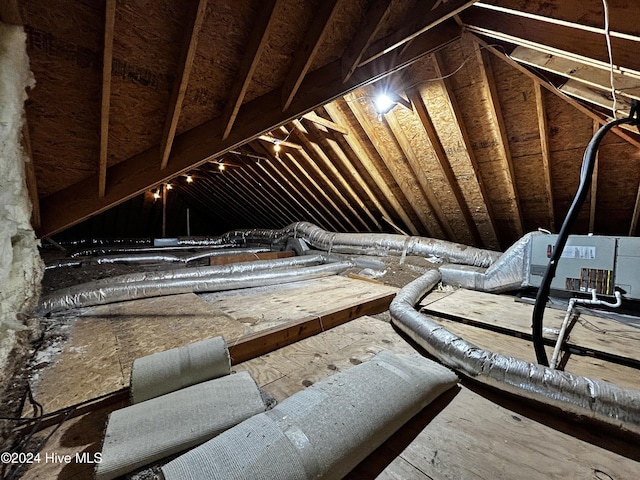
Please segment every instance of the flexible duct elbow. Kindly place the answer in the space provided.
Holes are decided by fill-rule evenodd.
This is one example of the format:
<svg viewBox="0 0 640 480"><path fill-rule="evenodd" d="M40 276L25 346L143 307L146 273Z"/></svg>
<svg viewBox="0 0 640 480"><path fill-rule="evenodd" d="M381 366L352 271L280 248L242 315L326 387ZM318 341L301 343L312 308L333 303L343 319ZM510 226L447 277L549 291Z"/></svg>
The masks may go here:
<svg viewBox="0 0 640 480"><path fill-rule="evenodd" d="M396 326L443 363L474 380L498 389L550 405L577 414L603 421L616 427L640 434L640 390L625 389L613 384L553 369L485 350L463 339L414 309L414 305L441 280L439 272L433 270L402 288L390 305L392 320Z"/></svg>
<svg viewBox="0 0 640 480"><path fill-rule="evenodd" d="M528 260L533 237L543 233L537 232L530 232L520 239L501 255L499 259L488 268L482 268L469 265L445 265L440 267L443 283L449 285L480 291L497 293L520 289L527 286L528 271L530 267Z"/></svg>

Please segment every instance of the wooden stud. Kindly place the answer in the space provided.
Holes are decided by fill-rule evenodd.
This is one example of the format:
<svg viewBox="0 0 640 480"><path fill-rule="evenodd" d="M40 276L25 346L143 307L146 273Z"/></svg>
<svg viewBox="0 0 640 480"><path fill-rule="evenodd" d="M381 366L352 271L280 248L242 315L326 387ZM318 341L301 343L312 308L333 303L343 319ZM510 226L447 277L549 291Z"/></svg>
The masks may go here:
<svg viewBox="0 0 640 480"><path fill-rule="evenodd" d="M162 153L161 160L161 169L165 168L168 162L180 115L184 98L187 88L195 56L199 33L203 23L206 11L208 0L199 0L196 6L186 33L177 70L177 78L173 88L164 126L160 149Z"/></svg>
<svg viewBox="0 0 640 480"><path fill-rule="evenodd" d="M246 43L246 49L239 69L231 89L222 118L222 122L224 129L222 135L222 140L228 139L238 115L239 110L251 81L261 54L267 43L268 38L274 25L275 13L279 5L282 0L264 0L261 4L261 8L249 39Z"/></svg>
<svg viewBox="0 0 640 480"><path fill-rule="evenodd" d="M355 36L351 40L341 60L341 67L343 82L347 82L360 63L365 50L367 49L378 32L380 27L390 12L391 0L378 0L371 3L359 27Z"/></svg>
<svg viewBox="0 0 640 480"><path fill-rule="evenodd" d="M482 80L486 93L492 117L498 132L498 138L499 148L502 155L501 162L508 174L507 179L509 185L510 193L514 200L516 213L516 232L519 238L524 234L524 223L521 206L516 184L515 172L503 115L499 100L499 96L495 82L493 71L490 60L487 54L481 50L477 42L472 42L478 64L481 72Z"/></svg>
<svg viewBox="0 0 640 480"><path fill-rule="evenodd" d="M361 61L358 66L361 67L366 64L375 60L434 28L473 5L478 0L450 0L446 3L442 4L433 10L427 10L420 3L412 10L408 13L405 19L402 23L405 27L380 40L373 43L362 56Z"/></svg>
<svg viewBox="0 0 640 480"><path fill-rule="evenodd" d="M552 183L551 160L551 155L548 136L548 124L546 116L544 100L540 84L534 82L534 89L536 101L536 105L540 139L541 145L541 152L543 168L543 172L545 180L549 217L551 230L556 231L553 192Z"/></svg>
<svg viewBox="0 0 640 480"><path fill-rule="evenodd" d="M409 65L440 46L460 36L460 28L452 21L444 23L435 28L432 35L420 42L418 50L411 49L399 56L392 54L384 56L355 72L347 83L342 83L339 59L306 75L290 108L284 114L281 110L281 96L279 90L272 91L245 104L237 116L238 127L223 141L222 136L225 125L220 118L210 120L175 137L172 152L172 160L164 170L160 170L157 160L160 156L159 146L151 148L109 168L110 188L104 198L99 198L95 186L98 182L97 175L89 177L49 196L41 202L42 226L37 232L39 236L50 236L129 199L151 187L195 168L212 158L233 150L275 127L297 118L346 93L373 82Z"/></svg>
<svg viewBox="0 0 640 480"><path fill-rule="evenodd" d="M337 11L338 0L323 0L320 4L318 11L314 15L308 28L304 39L294 55L292 64L283 82L282 91L283 111L288 109L301 84L302 81L311 65L313 59L320 46L322 40L334 15Z"/></svg>
<svg viewBox="0 0 640 480"><path fill-rule="evenodd" d="M363 226L366 230L370 230L367 224L360 215L363 213L371 219L375 219L369 210L368 210L351 185L342 175L331 160L320 146L320 139L316 137L315 133L308 130L296 119L294 123L297 132L296 135L304 145L306 149L313 153L314 158L320 159L325 169L333 174L334 178L338 181L339 187L342 192L350 198L348 199L343 196L343 203L352 213L355 219L360 222L361 226L355 231L361 231ZM356 211L354 205L358 206L361 211Z"/></svg>
<svg viewBox="0 0 640 480"><path fill-rule="evenodd" d="M589 233L594 233L595 223L595 219L597 198L598 174L599 154L596 150L595 162L592 176L592 180L590 194L590 205L589 228ZM594 135L598 131L600 127L599 123L594 120L593 123L593 131Z"/></svg>
<svg viewBox="0 0 640 480"><path fill-rule="evenodd" d="M479 191L481 199L486 210L493 236L500 246L504 247L503 243L498 235L498 230L496 226L493 212L485 186L480 174L480 170L475 155L462 115L449 78L441 78L438 82L440 83L446 96L447 101L460 132L461 138L465 147L467 157L468 157L476 184ZM434 65L437 76L442 77L444 76L440 54L437 52L433 54Z"/></svg>
<svg viewBox="0 0 640 480"><path fill-rule="evenodd" d="M378 188L389 203L396 215L412 233L417 235L417 231L410 218L399 201L389 187L387 183L378 170L355 132L350 131L349 135L344 138L347 143L358 159L360 163L364 166ZM324 107L331 118L345 125L349 125L347 118L339 107L334 103L330 103ZM390 214L383 205L378 203L377 206L382 215L382 219L392 224Z"/></svg>
<svg viewBox="0 0 640 480"><path fill-rule="evenodd" d="M99 161L98 196L101 200L105 195L106 189L106 185L108 154L108 144L110 112L111 78L113 54L113 46L115 23L116 0L106 0L105 7L105 15L104 38L103 61L101 103L100 130L100 146Z"/></svg>
<svg viewBox="0 0 640 480"><path fill-rule="evenodd" d="M464 218L466 225L473 240L477 245L481 245L482 241L477 227L466 202L439 138L431 117L427 110L422 98L418 91L414 90L409 90L408 94L421 121L422 125L426 132L437 160L440 166L442 172L455 199L457 205Z"/></svg>
<svg viewBox="0 0 640 480"><path fill-rule="evenodd" d="M314 112L309 112L302 117L312 122L325 127L328 129L336 131L344 135L348 135L348 130L344 127L322 117L321 117Z"/></svg>
<svg viewBox="0 0 640 480"><path fill-rule="evenodd" d="M391 111L385 117L393 135L409 165L413 174L417 180L426 199L429 207L433 214L439 230L451 240L455 240L455 235L443 211L437 198L434 193L426 176L425 169L412 147L410 141L405 134L403 129L399 122L395 113Z"/></svg>

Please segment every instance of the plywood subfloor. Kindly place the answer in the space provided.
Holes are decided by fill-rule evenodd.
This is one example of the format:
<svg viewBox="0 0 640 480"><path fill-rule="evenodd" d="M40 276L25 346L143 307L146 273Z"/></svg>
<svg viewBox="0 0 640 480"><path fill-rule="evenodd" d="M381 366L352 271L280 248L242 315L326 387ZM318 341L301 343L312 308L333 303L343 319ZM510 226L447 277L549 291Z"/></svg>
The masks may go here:
<svg viewBox="0 0 640 480"><path fill-rule="evenodd" d="M609 478L635 480L640 469L640 453L635 445L593 429L590 425L582 426L520 401L506 399L466 384L440 398L420 413L357 467L347 478L351 480L383 479L410 480L437 479L526 479ZM384 348L403 354L415 351L388 323L376 318L365 316L335 328L236 366L235 371L247 370L252 373L261 387L281 400L330 375L365 361ZM73 455L83 451L91 453L99 450L108 411L102 410L70 421L54 434L43 452L59 452ZM73 464L67 465L34 465L24 478L34 480L91 478L92 465Z"/></svg>
<svg viewBox="0 0 640 480"><path fill-rule="evenodd" d="M78 318L73 319L69 338L62 350L40 374L35 390L36 398L48 413L129 386L132 361L139 357L181 346L206 338L222 335L230 346L247 336L280 325L341 308L357 305L365 301L397 292L397 288L336 276L267 287L263 287L205 295L185 294L123 302L80 310Z"/></svg>

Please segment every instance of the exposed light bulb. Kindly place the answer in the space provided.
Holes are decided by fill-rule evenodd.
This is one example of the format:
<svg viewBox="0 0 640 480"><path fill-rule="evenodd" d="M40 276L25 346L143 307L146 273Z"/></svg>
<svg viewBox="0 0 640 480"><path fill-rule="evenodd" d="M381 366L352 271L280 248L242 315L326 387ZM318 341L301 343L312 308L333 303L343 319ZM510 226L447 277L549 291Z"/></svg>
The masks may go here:
<svg viewBox="0 0 640 480"><path fill-rule="evenodd" d="M388 95L384 94L379 94L374 101L374 105L375 109L379 116L388 113L397 103L391 99Z"/></svg>
<svg viewBox="0 0 640 480"><path fill-rule="evenodd" d="M156 200L161 198L161 195L158 188L153 194L153 198L156 199Z"/></svg>
<svg viewBox="0 0 640 480"><path fill-rule="evenodd" d="M192 176L191 175L187 175L186 178L186 182L189 183L193 183L193 181L194 181Z"/></svg>
<svg viewBox="0 0 640 480"><path fill-rule="evenodd" d="M220 171L224 171L226 167L224 164L225 163L220 162L218 166L218 167Z"/></svg>
<svg viewBox="0 0 640 480"><path fill-rule="evenodd" d="M169 190L170 190L174 187L171 184L167 183L166 185L166 189Z"/></svg>
<svg viewBox="0 0 640 480"><path fill-rule="evenodd" d="M279 139L274 142L274 151L277 153L281 151L281 147Z"/></svg>

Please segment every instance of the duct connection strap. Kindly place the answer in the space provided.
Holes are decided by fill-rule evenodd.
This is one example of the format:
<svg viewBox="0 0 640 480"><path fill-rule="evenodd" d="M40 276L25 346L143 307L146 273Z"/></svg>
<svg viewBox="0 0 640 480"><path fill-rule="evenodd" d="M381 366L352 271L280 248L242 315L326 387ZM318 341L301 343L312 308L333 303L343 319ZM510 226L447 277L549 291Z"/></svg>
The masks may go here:
<svg viewBox="0 0 640 480"><path fill-rule="evenodd" d="M447 365L480 382L502 390L560 408L567 411L599 420L636 433L640 433L640 391L622 388L608 382L596 380L542 366L482 349L466 341L415 310L414 305L440 281L439 271L430 271L402 288L390 305L390 311L393 323L431 354Z"/></svg>
<svg viewBox="0 0 640 480"><path fill-rule="evenodd" d="M254 415L265 411L266 407L256 384L248 372L240 372L193 386L115 411L110 415L104 440L101 463L97 464L96 480L109 480L133 471L148 464L200 444Z"/></svg>
<svg viewBox="0 0 640 480"><path fill-rule="evenodd" d="M134 404L202 382L231 374L231 365L228 348L222 336L213 338L193 343L186 346L165 351L137 359L133 363L131 378L131 397Z"/></svg>
<svg viewBox="0 0 640 480"><path fill-rule="evenodd" d="M281 480L340 479L350 471L405 423L437 397L457 383L457 376L446 368L418 355L397 355L384 350L371 360L341 373L332 376L290 397L270 411L254 416L210 441L166 464L162 469L165 480L184 480L207 479L235 480L276 479Z"/></svg>

